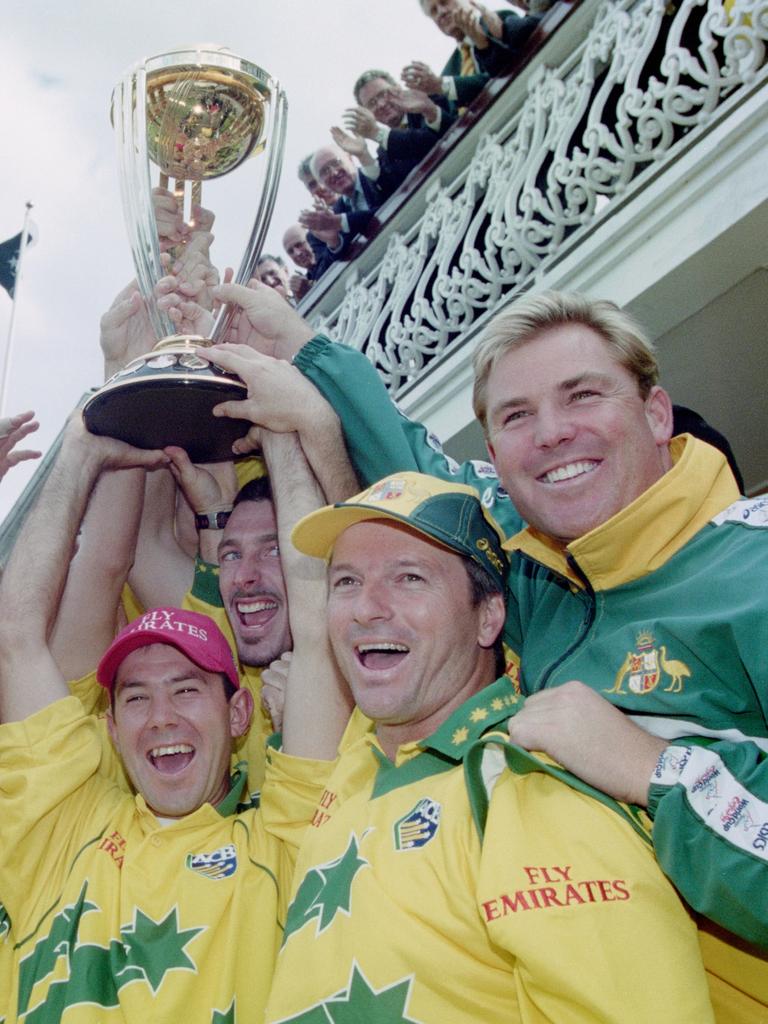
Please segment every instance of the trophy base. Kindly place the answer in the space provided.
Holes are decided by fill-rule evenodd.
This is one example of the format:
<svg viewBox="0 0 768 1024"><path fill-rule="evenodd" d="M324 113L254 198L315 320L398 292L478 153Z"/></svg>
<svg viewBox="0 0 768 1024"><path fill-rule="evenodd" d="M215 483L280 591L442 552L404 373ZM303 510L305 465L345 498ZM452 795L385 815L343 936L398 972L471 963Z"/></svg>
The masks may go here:
<svg viewBox="0 0 768 1024"><path fill-rule="evenodd" d="M233 459L232 443L244 436L252 425L249 421L213 417L211 411L214 406L227 400L241 400L247 396L242 386L209 382L191 382L179 380L143 382L138 386L98 393L84 406L83 415L87 429L94 434L113 437L143 449L159 449L172 445L184 448L194 463L209 463Z"/></svg>
<svg viewBox="0 0 768 1024"><path fill-rule="evenodd" d="M212 408L221 402L247 399L247 387L239 378L195 354L195 346L211 344L205 340L190 336L175 336L160 341L153 351L135 360L116 374L88 400L82 410L86 428L94 434L113 437L143 449L160 449L171 445L184 448L193 462L202 463L233 459L232 443L247 433L252 424L246 420L213 417Z"/></svg>

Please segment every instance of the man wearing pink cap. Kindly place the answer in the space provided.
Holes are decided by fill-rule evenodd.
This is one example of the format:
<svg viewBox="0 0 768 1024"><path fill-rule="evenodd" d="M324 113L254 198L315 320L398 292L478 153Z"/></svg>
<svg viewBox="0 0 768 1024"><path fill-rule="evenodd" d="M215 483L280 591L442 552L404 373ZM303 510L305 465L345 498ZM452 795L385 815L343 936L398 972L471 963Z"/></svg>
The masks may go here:
<svg viewBox="0 0 768 1024"><path fill-rule="evenodd" d="M306 777L297 785L267 783L262 808L237 812L246 777L245 764L230 774L231 742L247 730L253 706L251 692L241 687L229 645L211 619L185 609L153 608L121 631L100 662L97 679L109 692L108 729L136 794L127 794L107 771L102 731L68 688L47 644L76 534L90 494L102 470L160 466L167 458L160 452L141 452L109 439L88 436L78 419L67 427L60 454L18 540L0 585L0 821L0 894L10 923L12 966L4 1020L32 1022L209 1022L261 1019L281 934L292 861L279 835L287 810L291 821L305 820L320 793L347 709L335 696L335 672L309 672L317 645L323 645L324 573L303 571L299 588L291 583L298 561L287 563L292 608L305 643L296 644L292 661L301 676L287 692L284 749L305 757ZM265 439L265 450L285 472L274 477L277 499L296 516L320 503L294 435ZM252 956L232 955L248 946Z"/></svg>

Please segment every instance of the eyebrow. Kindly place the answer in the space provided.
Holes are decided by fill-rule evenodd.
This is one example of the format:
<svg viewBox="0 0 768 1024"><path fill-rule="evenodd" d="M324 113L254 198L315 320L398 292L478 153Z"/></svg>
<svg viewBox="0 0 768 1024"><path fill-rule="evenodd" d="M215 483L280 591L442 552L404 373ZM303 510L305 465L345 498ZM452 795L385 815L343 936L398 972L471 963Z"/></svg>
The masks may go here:
<svg viewBox="0 0 768 1024"><path fill-rule="evenodd" d="M399 558L387 563L387 568L406 569L417 569L421 571L426 570L430 566L428 560L416 560L412 558ZM344 562L332 563L329 565L329 572L333 573L340 572L358 573L364 571L356 567L354 563Z"/></svg>
<svg viewBox="0 0 768 1024"><path fill-rule="evenodd" d="M115 683L115 692L121 691L128 689L134 689L150 687L156 685L157 681L150 681L139 678L130 678L126 680ZM194 680L207 683L203 676L195 674L194 671L185 671L159 681L162 685L172 685L180 682L184 682Z"/></svg>
<svg viewBox="0 0 768 1024"><path fill-rule="evenodd" d="M217 552L224 550L229 546L237 546L241 547L243 544L243 540L242 536L235 535L221 541L218 546ZM269 543L278 541L278 535L277 530L256 535L255 539L257 543Z"/></svg>
<svg viewBox="0 0 768 1024"><path fill-rule="evenodd" d="M567 393L582 385L591 383L600 384L609 383L611 379L609 375L595 371L587 371L557 383L557 390L562 393ZM499 403L490 409L489 414L490 418L502 411L518 408L528 404L530 400L527 396L515 396Z"/></svg>

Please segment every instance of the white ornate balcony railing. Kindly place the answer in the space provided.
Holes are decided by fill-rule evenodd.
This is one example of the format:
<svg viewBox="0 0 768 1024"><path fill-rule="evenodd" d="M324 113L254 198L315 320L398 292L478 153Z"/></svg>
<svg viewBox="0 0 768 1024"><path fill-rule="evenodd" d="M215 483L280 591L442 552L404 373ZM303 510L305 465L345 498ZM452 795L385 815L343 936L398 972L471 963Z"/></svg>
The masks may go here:
<svg viewBox="0 0 768 1024"><path fill-rule="evenodd" d="M550 37L515 79L500 88L487 112L451 146L443 139L444 154L431 176L417 185L406 202L395 197L380 214L391 214L379 233L344 271L309 295L301 308L313 324L335 339L365 350L395 396L423 377L426 366L472 337L479 324L512 294L528 287L533 274L577 247L598 218L633 197L734 107L740 97L765 85L768 0L739 0L725 5L719 0L683 0L678 4L657 0L585 0Z"/></svg>

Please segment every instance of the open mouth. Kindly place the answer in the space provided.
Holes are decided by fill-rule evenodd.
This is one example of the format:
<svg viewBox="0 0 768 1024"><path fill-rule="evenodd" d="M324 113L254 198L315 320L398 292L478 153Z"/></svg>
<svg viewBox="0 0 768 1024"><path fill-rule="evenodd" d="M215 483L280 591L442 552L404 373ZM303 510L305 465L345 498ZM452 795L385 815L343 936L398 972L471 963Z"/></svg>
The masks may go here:
<svg viewBox="0 0 768 1024"><path fill-rule="evenodd" d="M158 746L148 752L147 757L154 768L163 774L172 774L182 771L193 759L195 752L193 747L188 744L175 744L171 745Z"/></svg>
<svg viewBox="0 0 768 1024"><path fill-rule="evenodd" d="M403 661L411 651L406 645L393 642L371 643L359 644L355 649L358 660L364 668L374 670L389 669Z"/></svg>
<svg viewBox="0 0 768 1024"><path fill-rule="evenodd" d="M261 627L271 620L278 610L278 603L275 599L267 597L256 597L248 599L241 599L235 602L235 610L241 624L246 627Z"/></svg>
<svg viewBox="0 0 768 1024"><path fill-rule="evenodd" d="M537 479L541 482L555 484L576 479L590 473L597 468L600 463L594 460L581 460L559 466L540 475Z"/></svg>

